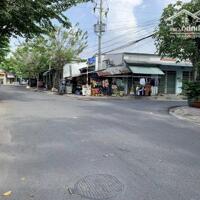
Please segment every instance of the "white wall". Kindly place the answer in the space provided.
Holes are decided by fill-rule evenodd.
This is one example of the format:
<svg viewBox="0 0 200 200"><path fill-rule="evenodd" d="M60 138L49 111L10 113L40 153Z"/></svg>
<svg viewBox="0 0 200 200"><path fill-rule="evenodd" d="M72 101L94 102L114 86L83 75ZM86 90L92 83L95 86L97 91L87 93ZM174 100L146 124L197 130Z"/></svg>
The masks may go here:
<svg viewBox="0 0 200 200"><path fill-rule="evenodd" d="M182 93L182 88L183 84L182 80L183 82L183 71L179 70L177 70L176 73L176 93L177 95Z"/></svg>
<svg viewBox="0 0 200 200"><path fill-rule="evenodd" d="M73 77L81 75L80 70L81 69L87 67L87 63L85 62L78 62L80 63L76 62L78 63L70 63L65 65L63 69L63 76L64 78Z"/></svg>

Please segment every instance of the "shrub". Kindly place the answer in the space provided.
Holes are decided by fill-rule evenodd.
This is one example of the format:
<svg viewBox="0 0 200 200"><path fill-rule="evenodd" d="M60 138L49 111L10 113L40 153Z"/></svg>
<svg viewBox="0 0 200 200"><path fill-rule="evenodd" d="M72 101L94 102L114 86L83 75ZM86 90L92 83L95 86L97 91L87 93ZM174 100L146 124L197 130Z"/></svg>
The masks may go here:
<svg viewBox="0 0 200 200"><path fill-rule="evenodd" d="M196 101L200 100L200 82L186 82L188 83L184 83L183 90L184 94L188 97L188 100L198 100Z"/></svg>

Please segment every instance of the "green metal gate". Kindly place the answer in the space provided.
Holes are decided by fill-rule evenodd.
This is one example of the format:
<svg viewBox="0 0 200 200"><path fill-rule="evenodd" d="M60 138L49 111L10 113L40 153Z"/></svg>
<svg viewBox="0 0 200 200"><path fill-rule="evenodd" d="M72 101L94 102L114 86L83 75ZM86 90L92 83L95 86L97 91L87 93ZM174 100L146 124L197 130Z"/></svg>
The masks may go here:
<svg viewBox="0 0 200 200"><path fill-rule="evenodd" d="M158 86L159 90L159 93L164 94L165 92L165 85L166 73L168 72L164 71L165 75L161 76L161 78L159 80L159 88Z"/></svg>
<svg viewBox="0 0 200 200"><path fill-rule="evenodd" d="M175 94L176 92L176 71L168 71L167 74L167 94Z"/></svg>
<svg viewBox="0 0 200 200"><path fill-rule="evenodd" d="M160 81L159 82L159 93L175 94L176 92L176 71L165 71L165 73L164 71L165 75L161 77Z"/></svg>

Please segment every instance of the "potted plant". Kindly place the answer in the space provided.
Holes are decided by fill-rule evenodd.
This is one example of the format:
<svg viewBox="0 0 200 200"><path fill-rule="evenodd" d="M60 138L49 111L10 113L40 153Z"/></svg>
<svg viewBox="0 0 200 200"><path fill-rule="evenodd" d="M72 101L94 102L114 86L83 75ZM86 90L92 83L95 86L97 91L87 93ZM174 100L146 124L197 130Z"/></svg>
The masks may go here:
<svg viewBox="0 0 200 200"><path fill-rule="evenodd" d="M185 83L183 89L184 93L187 97L188 98L188 102L189 106L200 108L200 82L187 82L189 83Z"/></svg>

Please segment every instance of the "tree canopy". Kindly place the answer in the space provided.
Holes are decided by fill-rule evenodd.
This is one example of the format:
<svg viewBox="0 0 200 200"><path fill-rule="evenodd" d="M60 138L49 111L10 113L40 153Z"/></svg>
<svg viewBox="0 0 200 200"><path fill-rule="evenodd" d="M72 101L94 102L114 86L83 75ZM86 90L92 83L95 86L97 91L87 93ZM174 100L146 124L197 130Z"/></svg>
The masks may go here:
<svg viewBox="0 0 200 200"><path fill-rule="evenodd" d="M15 72L19 77L34 78L38 78L39 74L42 73L50 68L60 72L62 73L62 69L64 65L74 59L79 59L79 55L84 49L87 45L87 33L82 31L77 25L71 28L67 29L63 27L57 27L47 35L41 35L21 44L16 50L11 57L7 59L3 63L3 67L9 71Z"/></svg>
<svg viewBox="0 0 200 200"><path fill-rule="evenodd" d="M181 37L172 33L169 25L167 21L168 18L178 13L182 10L184 10L184 9L193 13L200 11L200 1L198 0L192 0L192 1L188 3L184 3L181 1L177 1L177 3L173 4L169 4L164 10L162 16L160 20L159 28L157 32L155 37L156 39L156 44L159 54L163 56L167 56L175 58L179 58L179 60L190 60L192 63L194 67L194 80L199 79L200 73L200 36L195 38L188 35L188 37ZM188 25L184 23L186 22L181 19L182 16L174 18L173 28L176 28L181 29L181 27L186 26ZM193 25L192 17L188 16L183 17L187 17L187 21L189 25ZM199 22L195 24L196 26L200 25Z"/></svg>
<svg viewBox="0 0 200 200"><path fill-rule="evenodd" d="M68 27L70 26L70 22L63 12L75 5L79 3L85 2L89 0L4 0L0 2L0 37L7 36L9 37L13 35L16 36L20 36L29 38L36 34L44 33L49 30L53 28L52 19L58 20L63 26Z"/></svg>
<svg viewBox="0 0 200 200"><path fill-rule="evenodd" d="M73 6L78 5L76 4L86 2L90 0L1 0L0 3L0 63L3 57L4 58L7 52L8 41L11 36L18 36L26 38L33 38L33 36L38 35L42 33L47 33L50 31L54 30L54 28L52 20L54 19L61 23L64 27L69 28L71 24L66 16L65 17L64 11L65 11Z"/></svg>

